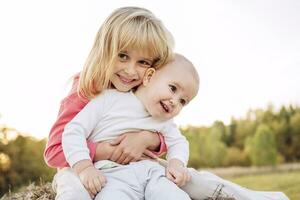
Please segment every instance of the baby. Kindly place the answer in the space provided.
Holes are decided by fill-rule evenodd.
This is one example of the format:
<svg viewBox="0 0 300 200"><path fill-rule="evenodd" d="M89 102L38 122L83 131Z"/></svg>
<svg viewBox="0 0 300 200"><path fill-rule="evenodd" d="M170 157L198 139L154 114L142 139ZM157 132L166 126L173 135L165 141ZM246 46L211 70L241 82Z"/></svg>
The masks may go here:
<svg viewBox="0 0 300 200"><path fill-rule="evenodd" d="M142 84L134 91L124 93L113 89L107 90L89 102L83 109L71 122L66 125L63 135L62 142L64 153L69 164L72 168L78 162L85 160L90 160L89 151L86 144L86 138L95 142L106 141L111 140L124 133L129 131L140 130L149 130L155 132L160 132L164 136L167 147L167 165L166 169L154 161L146 160L136 162L132 162L128 165L121 165L115 162L108 160L102 160L77 172L83 185L89 190L95 190L100 193L96 194L96 199L137 199L141 198L150 199L190 199L189 196L178 187L183 185L191 178L186 167L189 155L189 146L187 141L173 122L173 118L180 113L181 109L189 103L197 95L199 84L199 79L198 74L191 62L181 55L176 54L173 60L165 66L156 71L152 68L149 68L144 75ZM113 147L105 150L113 151Z"/></svg>

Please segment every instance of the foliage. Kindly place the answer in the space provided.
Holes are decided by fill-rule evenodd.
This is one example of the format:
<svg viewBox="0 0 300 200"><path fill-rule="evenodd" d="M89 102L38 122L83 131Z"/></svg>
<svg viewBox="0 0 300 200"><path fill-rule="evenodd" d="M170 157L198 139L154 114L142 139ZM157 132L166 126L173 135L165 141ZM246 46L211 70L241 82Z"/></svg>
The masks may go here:
<svg viewBox="0 0 300 200"><path fill-rule="evenodd" d="M30 182L36 182L42 179L46 181L51 180L54 173L54 171L49 169L44 162L43 153L46 141L44 140L38 140L31 137L25 136L18 134L15 138L11 140L7 140L1 139L0 142L0 175L0 195L6 192L10 189L14 189ZM0 129L0 134L4 135L3 132L8 129Z"/></svg>
<svg viewBox="0 0 300 200"><path fill-rule="evenodd" d="M277 154L277 150L275 142L275 138L274 134L270 128L266 125L262 124L260 125L259 125L255 133L255 135L247 140L246 149L248 153L249 151L250 159L252 164L257 166L270 165L274 165L276 164Z"/></svg>
<svg viewBox="0 0 300 200"><path fill-rule="evenodd" d="M300 108L296 106L282 106L277 112L271 104L266 110L261 109L249 110L245 117L238 119L232 118L230 125L225 125L220 121L216 121L211 127L185 127L182 131L186 136L190 143L190 157L189 166L196 168L207 167L225 166L238 165L242 166L257 165L272 165L285 162L296 162L300 160Z"/></svg>

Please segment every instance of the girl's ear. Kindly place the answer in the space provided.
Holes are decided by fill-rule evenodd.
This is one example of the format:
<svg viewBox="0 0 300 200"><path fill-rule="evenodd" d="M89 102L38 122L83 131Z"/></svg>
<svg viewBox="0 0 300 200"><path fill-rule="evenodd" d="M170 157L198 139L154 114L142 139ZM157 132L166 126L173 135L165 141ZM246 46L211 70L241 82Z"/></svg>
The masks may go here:
<svg viewBox="0 0 300 200"><path fill-rule="evenodd" d="M155 73L155 69L154 68L150 68L146 70L148 71L145 72L145 76L143 78L143 84L144 86L148 85L148 84Z"/></svg>

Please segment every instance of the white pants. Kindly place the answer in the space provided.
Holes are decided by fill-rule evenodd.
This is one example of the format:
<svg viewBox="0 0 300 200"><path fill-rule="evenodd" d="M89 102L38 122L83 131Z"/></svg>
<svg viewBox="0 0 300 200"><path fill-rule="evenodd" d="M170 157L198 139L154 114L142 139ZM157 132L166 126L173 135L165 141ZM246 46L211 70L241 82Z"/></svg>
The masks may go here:
<svg viewBox="0 0 300 200"><path fill-rule="evenodd" d="M209 172L205 171L196 171L195 169L189 168L191 175L191 181L185 185L182 189L194 200L216 199L218 197L231 197L237 200L290 200L284 193L280 192L270 192L258 191L250 190L237 184L225 180ZM221 199L223 198L218 198Z"/></svg>
<svg viewBox="0 0 300 200"><path fill-rule="evenodd" d="M144 160L145 161L134 162L123 166L101 170L107 180L107 183L103 189L96 195L95 200L147 200L159 200L163 199L170 200L176 199L181 200L190 200L189 196L172 182L165 177L165 168L154 161ZM69 168L65 168L57 173L54 178L54 188L57 193L56 199L62 200L87 199L87 200L91 199L88 193L81 183L77 175Z"/></svg>
<svg viewBox="0 0 300 200"><path fill-rule="evenodd" d="M110 169L102 170L107 179L107 184L96 197L96 199L107 199L111 200L118 199L126 200L141 199L190 199L185 197L185 194L180 192L175 184L171 183L164 177L165 169L161 167L154 167L150 165L144 163L144 160L124 166ZM229 181L227 181L207 171L196 171L195 169L189 168L192 179L182 189L194 200L216 199L216 197L232 197L237 200L288 200L288 197L281 192L267 192L250 190ZM88 193L81 183L77 175L69 168L58 171L54 178L53 187L57 194L56 199L61 199L65 200L72 199L91 199ZM145 187L144 195L142 190L140 189ZM148 183L150 185L144 185Z"/></svg>

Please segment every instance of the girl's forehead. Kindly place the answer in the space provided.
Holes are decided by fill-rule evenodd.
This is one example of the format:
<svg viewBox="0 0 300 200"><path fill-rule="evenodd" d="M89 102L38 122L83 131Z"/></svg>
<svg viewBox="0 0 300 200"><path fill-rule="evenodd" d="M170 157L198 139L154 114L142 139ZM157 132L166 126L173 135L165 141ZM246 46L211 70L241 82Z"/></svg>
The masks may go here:
<svg viewBox="0 0 300 200"><path fill-rule="evenodd" d="M134 56L135 56L151 60L154 60L155 58L155 57L154 53L149 51L150 50L146 50L139 48L129 47L131 48L125 48L122 50L119 51L122 52L130 54Z"/></svg>

